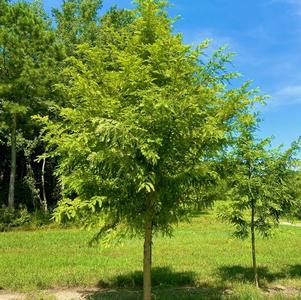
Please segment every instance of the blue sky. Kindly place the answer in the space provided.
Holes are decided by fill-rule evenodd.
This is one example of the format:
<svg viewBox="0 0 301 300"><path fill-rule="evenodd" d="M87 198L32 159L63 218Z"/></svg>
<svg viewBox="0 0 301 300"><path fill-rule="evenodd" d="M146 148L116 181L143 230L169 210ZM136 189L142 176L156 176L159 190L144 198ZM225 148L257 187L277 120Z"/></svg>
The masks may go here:
<svg viewBox="0 0 301 300"><path fill-rule="evenodd" d="M196 44L207 38L213 39L212 48L227 44L231 50L237 54L233 61L237 71L243 74L242 80L253 80L253 87L260 87L262 92L271 96L266 107L262 108L262 116L264 120L261 126L261 136L275 136L274 145L283 144L287 146L301 135L301 0L171 0L170 14L173 16L180 15L181 19L175 24L175 32L182 32L186 43ZM113 4L128 8L132 7L131 0L104 0L104 11ZM59 7L63 0L44 0L46 10L50 12L50 7Z"/></svg>

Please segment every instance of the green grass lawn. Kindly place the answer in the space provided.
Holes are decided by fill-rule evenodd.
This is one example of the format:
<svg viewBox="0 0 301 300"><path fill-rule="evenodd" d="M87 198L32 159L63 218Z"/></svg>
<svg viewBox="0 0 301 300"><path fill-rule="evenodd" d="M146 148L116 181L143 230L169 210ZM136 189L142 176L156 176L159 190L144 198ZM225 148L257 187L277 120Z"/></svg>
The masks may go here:
<svg viewBox="0 0 301 300"><path fill-rule="evenodd" d="M258 258L259 272L263 291L259 292L252 287L251 255L249 241L241 241L231 237L231 226L219 222L212 215L204 215L193 219L192 223L180 225L176 230L173 239L156 237L154 241L153 262L153 279L155 299L266 299L265 289L269 288L273 291L269 297L276 299L284 299L290 295L297 297L298 291L301 287L301 227L280 226L271 240L258 239ZM47 230L9 232L0 234L0 289L30 292L43 289L54 288L81 287L98 287L103 288L104 292L94 294L88 299L141 299L142 273L142 241L137 239L125 241L123 245L103 249L99 247L88 247L87 244L93 233L71 229L49 229ZM288 289L281 292L284 285Z"/></svg>

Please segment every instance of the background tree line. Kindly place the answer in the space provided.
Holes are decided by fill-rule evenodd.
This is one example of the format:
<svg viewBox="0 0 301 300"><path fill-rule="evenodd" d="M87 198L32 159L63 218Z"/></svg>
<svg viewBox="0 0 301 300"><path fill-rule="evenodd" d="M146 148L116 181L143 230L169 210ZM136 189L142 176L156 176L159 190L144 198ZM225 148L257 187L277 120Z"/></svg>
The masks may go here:
<svg viewBox="0 0 301 300"><path fill-rule="evenodd" d="M47 115L54 119L58 116L53 106L67 105L65 101L58 97L57 92L52 86L60 82L59 71L64 65L64 59L72 55L78 44L85 43L92 45L98 40L105 38L109 33L102 33L103 24L107 19L119 26L130 18L124 11L113 8L105 15L101 17L99 12L103 1L91 0L81 1L77 0L65 1L60 9L54 9L51 17L43 9L42 2L38 1L31 3L24 1L13 2L0 0L0 125L0 202L2 206L14 207L25 206L31 211L40 209L47 211L48 207L54 208L60 196L60 185L54 173L56 165L56 159L37 161L37 157L45 152L45 144L41 138L40 125L31 118L35 115Z"/></svg>

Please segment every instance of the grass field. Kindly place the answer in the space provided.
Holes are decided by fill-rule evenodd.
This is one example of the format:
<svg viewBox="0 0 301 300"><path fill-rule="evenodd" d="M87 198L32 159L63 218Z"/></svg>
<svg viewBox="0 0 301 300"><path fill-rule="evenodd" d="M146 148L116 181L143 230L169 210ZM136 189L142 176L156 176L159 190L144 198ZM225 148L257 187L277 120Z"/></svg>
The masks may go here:
<svg viewBox="0 0 301 300"><path fill-rule="evenodd" d="M231 237L231 226L219 222L212 215L204 215L193 219L191 224L182 224L176 231L173 239L159 237L155 237L153 256L153 279L155 299L264 299L268 297L274 299L301 298L299 291L301 290L301 227L280 226L271 240L258 239L258 256L259 272L261 279L262 291L258 291L252 287L252 280L250 248L248 241L241 241ZM125 241L121 246L104 249L86 246L93 233L72 229L48 229L48 230L8 232L0 234L0 289L5 290L29 292L52 288L60 288L75 287L80 288L99 287L101 291L93 294L87 299L141 299L142 273L142 241L137 239Z"/></svg>

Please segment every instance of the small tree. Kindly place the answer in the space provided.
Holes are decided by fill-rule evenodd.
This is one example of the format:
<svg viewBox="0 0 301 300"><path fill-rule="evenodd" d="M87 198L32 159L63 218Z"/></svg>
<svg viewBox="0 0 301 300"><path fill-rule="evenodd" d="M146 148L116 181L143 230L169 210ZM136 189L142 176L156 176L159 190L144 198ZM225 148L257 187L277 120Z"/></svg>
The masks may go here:
<svg viewBox="0 0 301 300"><path fill-rule="evenodd" d="M299 151L299 143L295 143L286 152L281 152L280 148L272 149L270 143L272 139L257 139L255 135L256 127L256 116L244 120L246 126L241 129L241 135L237 138L235 147L228 157L228 167L231 166L232 171L228 177L228 186L230 189L228 194L229 200L220 208L220 217L225 220L231 222L235 227L235 237L244 238L251 236L253 271L254 273L254 283L257 288L259 287L259 279L257 270L256 253L256 240L255 231L258 231L262 236L267 237L271 235L273 227L279 224L280 217L293 210L298 202L298 194L294 185L296 177L295 170L296 172L297 161L295 157L297 151Z"/></svg>
<svg viewBox="0 0 301 300"><path fill-rule="evenodd" d="M47 126L45 136L52 154L59 157L58 173L63 187L63 199L54 213L58 221L65 216L79 220L89 226L93 225L102 226L96 239L113 230L121 229L136 235L144 236L144 300L151 299L151 256L153 232L170 233L173 226L182 220L186 220L192 210L207 205L210 200L206 190L219 177L216 168L216 155L227 144L229 132L238 116L245 112L245 107L254 101L245 87L230 90L226 82L236 75L225 72L225 65L229 60L229 56L218 50L207 63L200 60L207 42L195 49L183 44L181 35L172 34L172 23L166 14L164 1L139 0L130 21L117 26L106 19L104 25L113 36L97 48L84 45L78 47L74 57L70 57L62 74L62 82L57 88L70 105L60 110L60 118L55 122L44 119Z"/></svg>

